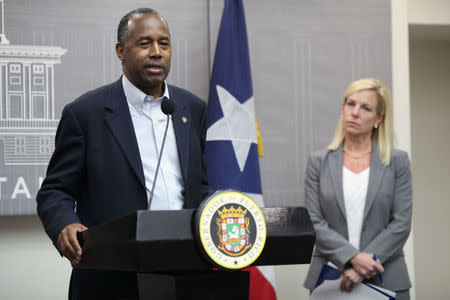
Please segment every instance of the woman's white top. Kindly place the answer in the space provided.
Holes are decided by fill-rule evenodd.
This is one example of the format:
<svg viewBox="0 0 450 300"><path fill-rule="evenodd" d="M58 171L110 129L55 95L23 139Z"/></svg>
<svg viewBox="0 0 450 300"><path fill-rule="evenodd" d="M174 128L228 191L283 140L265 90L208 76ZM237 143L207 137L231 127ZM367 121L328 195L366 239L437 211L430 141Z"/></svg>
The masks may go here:
<svg viewBox="0 0 450 300"><path fill-rule="evenodd" d="M369 178L370 168L356 174L351 171L344 166L343 169L343 190L346 214L348 230L349 241L355 248L359 250L361 231L362 227L364 210L368 186Z"/></svg>

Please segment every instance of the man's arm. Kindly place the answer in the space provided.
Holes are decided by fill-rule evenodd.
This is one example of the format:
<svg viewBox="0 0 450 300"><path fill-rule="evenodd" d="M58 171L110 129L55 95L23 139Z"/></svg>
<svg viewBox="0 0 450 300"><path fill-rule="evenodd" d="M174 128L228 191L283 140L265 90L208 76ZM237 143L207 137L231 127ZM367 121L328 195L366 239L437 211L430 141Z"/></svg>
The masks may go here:
<svg viewBox="0 0 450 300"><path fill-rule="evenodd" d="M55 143L55 150L48 166L46 177L36 197L37 205L37 212L43 224L45 230L57 248L61 253L72 261L76 262L76 253L81 250L76 239L76 232L87 229L81 223L75 212L76 199L79 199L82 188L82 183L84 159L84 141L81 129L77 119L68 105L64 109L56 134ZM73 223L78 225L72 227ZM64 231L63 235L60 234Z"/></svg>

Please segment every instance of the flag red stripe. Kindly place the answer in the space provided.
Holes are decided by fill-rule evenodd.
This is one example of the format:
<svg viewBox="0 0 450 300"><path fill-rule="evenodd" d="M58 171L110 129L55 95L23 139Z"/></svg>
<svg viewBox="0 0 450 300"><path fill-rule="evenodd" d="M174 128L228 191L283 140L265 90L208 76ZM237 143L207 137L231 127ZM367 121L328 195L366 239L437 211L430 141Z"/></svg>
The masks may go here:
<svg viewBox="0 0 450 300"><path fill-rule="evenodd" d="M267 278L265 277L257 267L249 267L243 270L250 272L250 281L249 296L249 300L277 300L276 294L274 288Z"/></svg>

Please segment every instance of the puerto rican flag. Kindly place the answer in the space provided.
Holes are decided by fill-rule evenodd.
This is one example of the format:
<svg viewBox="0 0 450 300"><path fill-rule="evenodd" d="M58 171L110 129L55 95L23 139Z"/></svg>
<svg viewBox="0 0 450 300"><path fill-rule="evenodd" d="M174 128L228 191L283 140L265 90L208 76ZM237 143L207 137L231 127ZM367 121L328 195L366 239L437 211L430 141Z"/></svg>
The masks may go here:
<svg viewBox="0 0 450 300"><path fill-rule="evenodd" d="M250 197L260 206L264 206L262 194L258 156L258 149L262 152L262 145L258 148L257 126L255 116L246 26L242 0L225 0L224 8L217 43L213 68L210 85L208 108L208 127L205 157L210 185L215 190L233 189L245 193ZM277 298L274 288L274 280L273 267L251 267L246 269L250 274L250 300L273 300Z"/></svg>

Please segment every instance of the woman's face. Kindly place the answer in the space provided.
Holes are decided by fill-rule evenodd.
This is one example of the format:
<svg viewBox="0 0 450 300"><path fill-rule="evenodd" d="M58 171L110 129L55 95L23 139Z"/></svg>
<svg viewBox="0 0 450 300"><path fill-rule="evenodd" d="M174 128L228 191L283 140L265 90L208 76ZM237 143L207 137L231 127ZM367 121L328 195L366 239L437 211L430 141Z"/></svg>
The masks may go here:
<svg viewBox="0 0 450 300"><path fill-rule="evenodd" d="M347 99L343 104L342 108L343 124L345 135L358 136L364 136L366 135L371 136L374 125L381 123L383 119L383 113L379 117L376 112L377 104L377 95L375 91L371 90L363 90L354 93L347 97Z"/></svg>

